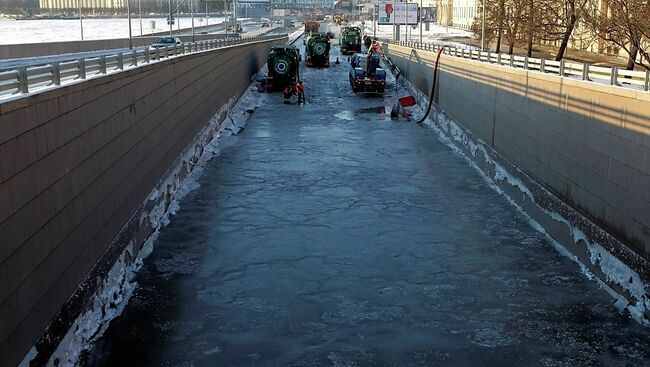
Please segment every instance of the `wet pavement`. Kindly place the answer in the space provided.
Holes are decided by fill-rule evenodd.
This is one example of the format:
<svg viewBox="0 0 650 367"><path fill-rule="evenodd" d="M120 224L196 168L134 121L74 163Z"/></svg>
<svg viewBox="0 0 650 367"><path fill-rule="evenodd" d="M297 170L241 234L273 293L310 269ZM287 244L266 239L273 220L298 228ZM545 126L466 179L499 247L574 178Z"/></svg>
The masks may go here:
<svg viewBox="0 0 650 367"><path fill-rule="evenodd" d="M233 137L205 169L200 188L187 196L168 227L163 229L153 251L138 274L136 291L121 317L115 319L84 362L90 366L601 366L641 366L650 363L649 331L615 310L612 298L581 273L576 265L555 251L547 239L529 225L527 218L494 191L464 159L437 140L435 132L406 121L392 122L382 108L392 103L391 91L383 99L352 94L347 79L347 62L329 69L303 69L308 105L283 105L279 94L267 95L241 135ZM333 46L332 59L339 55Z"/></svg>

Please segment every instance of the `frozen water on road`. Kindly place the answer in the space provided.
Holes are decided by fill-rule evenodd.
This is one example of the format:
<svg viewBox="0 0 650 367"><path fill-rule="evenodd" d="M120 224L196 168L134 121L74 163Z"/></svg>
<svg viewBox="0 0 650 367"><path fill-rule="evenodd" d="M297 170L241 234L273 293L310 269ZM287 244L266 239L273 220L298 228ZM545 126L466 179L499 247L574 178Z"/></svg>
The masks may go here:
<svg viewBox="0 0 650 367"><path fill-rule="evenodd" d="M207 165L199 187L182 201L180 210L161 234L136 279L138 285L121 317L113 321L85 362L93 366L437 366L641 366L650 363L648 330L615 310L612 299L579 271L575 264L555 251L547 239L528 224L527 218L496 193L465 160L437 139L435 132L405 121L391 121L381 107L391 105L394 97L374 98L352 94L347 81L347 63L327 69L301 69L309 103L305 106L283 105L279 94L266 95L245 130L222 147L220 154ZM333 46L332 59L339 55Z"/></svg>

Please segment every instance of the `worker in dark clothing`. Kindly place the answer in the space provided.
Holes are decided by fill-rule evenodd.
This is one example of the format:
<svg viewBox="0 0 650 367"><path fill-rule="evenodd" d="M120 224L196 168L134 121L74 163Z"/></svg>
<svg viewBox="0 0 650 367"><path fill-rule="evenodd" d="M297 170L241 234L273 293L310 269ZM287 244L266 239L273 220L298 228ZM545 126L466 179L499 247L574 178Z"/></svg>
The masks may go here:
<svg viewBox="0 0 650 367"><path fill-rule="evenodd" d="M292 95L294 94L294 89L292 85L287 85L287 86L283 91L284 99L284 103L286 104L290 104L291 102L290 100Z"/></svg>
<svg viewBox="0 0 650 367"><path fill-rule="evenodd" d="M305 104L304 87L302 81L298 81L294 86L294 92L298 97L298 104Z"/></svg>
<svg viewBox="0 0 650 367"><path fill-rule="evenodd" d="M371 37L367 36L364 36L364 43L367 49L370 49L371 43L372 45L372 41Z"/></svg>

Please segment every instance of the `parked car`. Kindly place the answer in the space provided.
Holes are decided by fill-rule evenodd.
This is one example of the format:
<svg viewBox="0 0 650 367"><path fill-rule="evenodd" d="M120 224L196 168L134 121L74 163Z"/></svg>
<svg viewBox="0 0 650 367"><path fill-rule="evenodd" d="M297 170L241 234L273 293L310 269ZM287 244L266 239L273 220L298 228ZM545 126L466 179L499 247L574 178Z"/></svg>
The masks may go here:
<svg viewBox="0 0 650 367"><path fill-rule="evenodd" d="M161 37L151 44L150 47L155 49L168 47L176 45L181 46L182 42L179 38L175 37Z"/></svg>

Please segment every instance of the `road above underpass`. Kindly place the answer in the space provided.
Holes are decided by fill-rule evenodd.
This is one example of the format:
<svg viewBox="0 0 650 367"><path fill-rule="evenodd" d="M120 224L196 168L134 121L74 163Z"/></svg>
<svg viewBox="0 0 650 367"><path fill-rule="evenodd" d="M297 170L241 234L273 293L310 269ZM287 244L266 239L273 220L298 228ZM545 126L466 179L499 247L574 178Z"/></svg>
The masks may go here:
<svg viewBox="0 0 650 367"><path fill-rule="evenodd" d="M613 308L613 299L573 263L555 250L547 237L541 234L460 155L438 140L436 132L407 121L391 121L386 110L395 97L394 83L383 98L352 94L348 81L348 64L333 44L331 58L343 61L329 69L307 69L302 62L301 77L306 87L307 105L284 105L280 94L262 95L260 106L252 115L245 130L222 145L220 154L209 162L197 188L180 203L181 208L162 232L136 278L137 287L123 314L112 322L84 361L89 366L513 366L641 366L650 363L648 330Z"/></svg>
<svg viewBox="0 0 650 367"><path fill-rule="evenodd" d="M70 53L63 53L55 55L50 55L0 60L0 72L10 70L21 67L32 67L57 62L64 62L87 58L99 57L101 55L132 52L133 50L128 48L122 48L106 49L90 51ZM265 28L261 28L259 23L246 23L242 28L244 32L239 35L242 37L251 37L267 35L278 35L293 31L293 28L277 27ZM222 35L225 33L222 25L215 25L209 32L195 32L197 36L205 37L206 34L217 34ZM191 29L182 29L180 36L191 36ZM139 46L133 48L136 50L147 50L150 46ZM147 37L152 37L152 42L159 37L165 37L165 35L151 36L144 35ZM178 37L179 35L175 33L173 37ZM73 43L78 41L69 41Z"/></svg>

